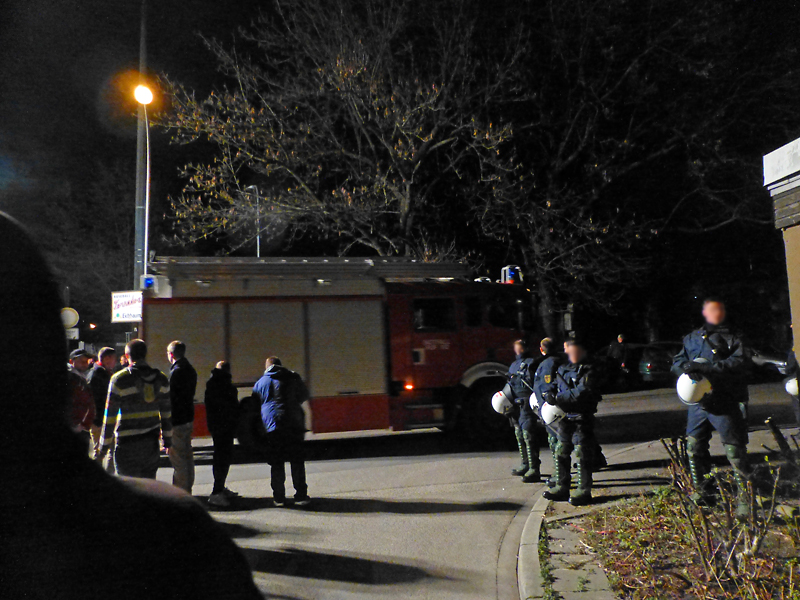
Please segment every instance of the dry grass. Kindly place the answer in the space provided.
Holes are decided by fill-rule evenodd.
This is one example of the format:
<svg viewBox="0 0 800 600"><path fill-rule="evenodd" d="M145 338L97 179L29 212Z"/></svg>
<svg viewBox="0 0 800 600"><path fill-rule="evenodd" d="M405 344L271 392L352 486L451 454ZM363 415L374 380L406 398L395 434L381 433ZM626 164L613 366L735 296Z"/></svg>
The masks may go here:
<svg viewBox="0 0 800 600"><path fill-rule="evenodd" d="M734 518L735 486L728 471L715 471L712 476L719 490L720 501L714 509L700 509L688 499L693 490L685 461L685 449L678 439L664 444L671 458L672 484L609 509L591 514L581 522L585 540L599 555L615 588L625 599L636 600L654 599L673 600L705 599L712 600L800 600L800 518L786 510L797 504L798 479L793 460L784 454L769 457L755 471L749 493L751 500L750 518L740 522ZM781 478L781 469L794 475L790 478ZM783 505L781 513L775 512L778 505Z"/></svg>

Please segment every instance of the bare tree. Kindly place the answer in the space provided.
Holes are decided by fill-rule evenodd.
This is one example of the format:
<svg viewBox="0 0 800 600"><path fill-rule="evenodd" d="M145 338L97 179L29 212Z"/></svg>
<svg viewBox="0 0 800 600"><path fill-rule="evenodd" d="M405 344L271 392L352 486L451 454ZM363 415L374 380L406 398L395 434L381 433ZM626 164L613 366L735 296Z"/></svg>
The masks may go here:
<svg viewBox="0 0 800 600"><path fill-rule="evenodd" d="M499 147L512 136L511 126L503 122L501 109L511 94L524 95L517 78L525 30L507 18L496 23L490 33L504 32L503 44L487 45L487 31L478 2L402 0L338 0L322 3L311 0L276 0L273 10L263 12L252 27L240 31L235 44L229 47L212 40L205 40L231 84L201 100L179 84L165 81L173 109L160 123L174 132L174 142L186 143L204 139L214 147L214 160L187 165L184 174L188 181L183 194L173 200L180 240L188 243L212 236L240 236L242 243L254 237L257 221L264 235L314 232L341 240L341 252L362 245L381 255L413 255L432 259L451 254L456 234L447 221L464 214L475 198L492 192L473 177L478 172L512 168L508 158L500 156Z"/></svg>
<svg viewBox="0 0 800 600"><path fill-rule="evenodd" d="M753 6L709 0L671 2L612 0L548 0L532 6L520 17L531 26L525 65L532 95L516 108L514 138L500 150L514 155L514 171L482 174L493 182L494 196L480 198L474 212L485 234L507 245L511 255L522 257L538 296L548 331L555 330L555 316L569 301L607 309L648 271L652 248L673 230L702 232L738 221L762 222L769 218L768 205L760 194L758 137L785 126L797 85L787 53L765 56L752 46L748 28L757 12Z"/></svg>
<svg viewBox="0 0 800 600"><path fill-rule="evenodd" d="M270 236L317 234L340 240L341 253L360 245L382 255L413 255L433 259L483 250L524 263L550 333L555 330L555 316L570 302L610 309L623 291L652 271L652 251L672 231L704 232L735 222L761 223L769 219L768 204L761 200L757 170L765 138L787 139L798 87L790 49L760 47L749 29L760 16L756 3L716 0L576 0L508 1L490 4L470 1L374 0L278 0L229 46L205 40L230 84L201 99L180 84L164 79L173 109L160 120L178 143L205 142L214 158L186 166L184 194L173 200L178 238L186 244L205 238L229 236L240 244L256 236L256 223Z"/></svg>
<svg viewBox="0 0 800 600"><path fill-rule="evenodd" d="M60 283L70 288L72 303L84 317L92 321L109 322L111 309L111 292L129 289L133 276L134 192L132 168L118 164L109 166L98 162L93 171L93 180L83 188L54 189L47 192L49 197L37 192L39 203L30 205L38 207L35 214L23 212L19 215L39 241Z"/></svg>

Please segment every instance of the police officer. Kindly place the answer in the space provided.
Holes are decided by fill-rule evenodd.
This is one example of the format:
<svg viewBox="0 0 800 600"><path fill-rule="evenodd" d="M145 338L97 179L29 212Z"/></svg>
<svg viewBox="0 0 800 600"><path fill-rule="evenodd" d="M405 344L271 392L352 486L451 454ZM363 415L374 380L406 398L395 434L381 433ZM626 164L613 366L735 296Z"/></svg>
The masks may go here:
<svg viewBox="0 0 800 600"><path fill-rule="evenodd" d="M511 471L513 475L522 476L522 481L526 483L538 482L540 478L540 468L539 449L536 437L536 424L537 418L530 405L529 400L531 392L531 379L539 361L530 357L527 351L527 343L523 340L518 340L513 343L516 359L509 368L508 374L509 384L512 393L515 410L509 418L514 429L521 459L521 465Z"/></svg>
<svg viewBox="0 0 800 600"><path fill-rule="evenodd" d="M543 400L557 406L565 412L566 416L557 423L555 428L558 440L554 451L554 477L557 483L553 488L545 491L544 496L548 499L558 501L568 500L573 506L582 506L591 502L592 477L594 456L598 444L594 435L594 417L598 403L602 398L595 387L600 383L598 374L589 359L583 344L576 340L569 340L566 344L568 361L557 369L557 390L546 392ZM570 496L571 476L571 457L574 448L578 464L576 492Z"/></svg>
<svg viewBox="0 0 800 600"><path fill-rule="evenodd" d="M744 518L749 514L749 505L746 495L746 487L749 470L746 448L748 440L747 425L739 405L748 401L748 390L745 377L749 361L749 353L739 333L732 329L726 320L726 310L724 302L716 297L704 300L702 313L706 321L703 326L685 337L683 350L674 358L673 371L679 374L684 373L706 377L711 385L712 391L703 398L700 403L689 406L686 434L689 465L695 491L692 498L699 506L713 505L715 498L706 476L710 471L711 463L709 444L713 429L717 430L725 447L727 457L733 469L738 489L737 517Z"/></svg>
<svg viewBox="0 0 800 600"><path fill-rule="evenodd" d="M533 386L535 395L540 401L548 394L557 394L557 370L565 361L563 354L557 352L555 342L550 338L544 338L540 343L540 351L542 359L537 368L533 378ZM558 439L556 431L552 426L545 425L548 437L548 444L555 462L555 452ZM556 484L555 477L551 477L548 482L548 486L553 488Z"/></svg>

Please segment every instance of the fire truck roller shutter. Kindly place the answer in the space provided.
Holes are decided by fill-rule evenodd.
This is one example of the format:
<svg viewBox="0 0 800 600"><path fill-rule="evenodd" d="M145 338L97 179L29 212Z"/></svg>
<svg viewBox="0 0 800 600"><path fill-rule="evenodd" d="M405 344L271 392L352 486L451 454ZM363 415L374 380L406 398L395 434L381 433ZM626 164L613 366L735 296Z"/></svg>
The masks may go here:
<svg viewBox="0 0 800 600"><path fill-rule="evenodd" d="M235 381L256 381L264 374L266 357L279 356L286 367L298 373L305 379L307 375L305 362L304 341L303 307L302 302L263 302L230 303L230 359Z"/></svg>
<svg viewBox="0 0 800 600"><path fill-rule="evenodd" d="M303 302L267 301L259 302L234 302L230 304L230 360L234 373L235 381L255 382L261 377L265 369L265 359L270 356L279 356L285 366L301 375L305 381L308 377L304 346L304 319ZM313 419L310 403L305 403L306 429L312 430Z"/></svg>
<svg viewBox="0 0 800 600"><path fill-rule="evenodd" d="M390 427L387 383L386 346L382 299L337 300L308 302L308 330L310 366L309 387L311 391L315 431L340 431L374 429L385 429Z"/></svg>
<svg viewBox="0 0 800 600"><path fill-rule="evenodd" d="M168 374L170 367L167 359L166 348L172 340L181 340L187 345L187 357L198 373L198 382L204 381L217 362L225 357L224 306L220 303L187 303L168 302L149 304L144 312L144 336L148 347L147 362L152 366ZM204 386L198 383L196 399L202 397Z"/></svg>

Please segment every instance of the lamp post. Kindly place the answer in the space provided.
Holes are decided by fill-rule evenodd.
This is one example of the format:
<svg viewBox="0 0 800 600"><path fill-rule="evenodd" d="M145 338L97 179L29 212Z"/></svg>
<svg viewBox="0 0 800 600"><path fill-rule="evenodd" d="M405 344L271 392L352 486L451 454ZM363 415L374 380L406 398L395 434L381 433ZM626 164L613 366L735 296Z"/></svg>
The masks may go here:
<svg viewBox="0 0 800 600"><path fill-rule="evenodd" d="M146 270L147 257L144 250L145 240L145 155L145 114L144 105L140 104L137 117L136 173L135 220L133 289L140 289L141 277ZM139 66L139 83L143 83L146 71L146 48L147 0L141 0L140 21Z"/></svg>
<svg viewBox="0 0 800 600"><path fill-rule="evenodd" d="M255 194L256 198L256 203L257 217L256 221L257 225L257 257L261 257L260 250L260 197L258 193L258 188L254 185L250 185L245 188L246 192Z"/></svg>
<svg viewBox="0 0 800 600"><path fill-rule="evenodd" d="M144 229L143 258L143 275L147 275L147 266L149 254L149 223L150 201L151 161L149 130L149 123L147 113L147 107L153 100L153 93L146 85L138 85L134 91L134 96L137 101L142 106L144 113L145 135L146 171L145 180L145 206Z"/></svg>

